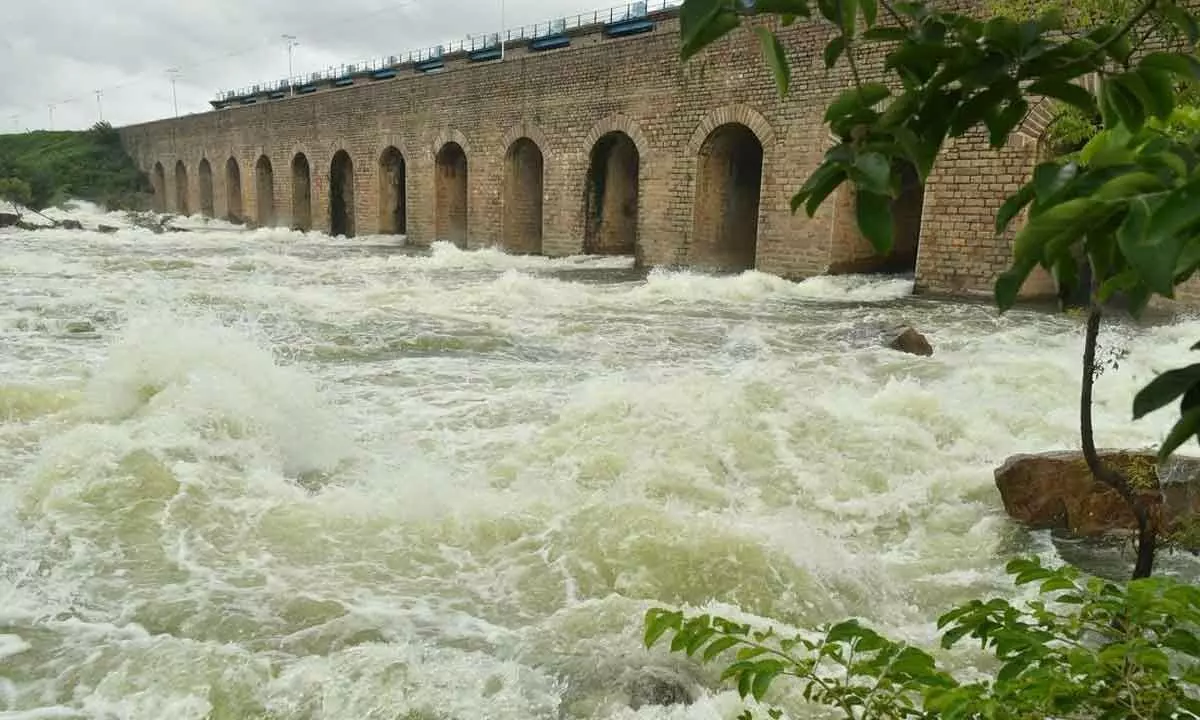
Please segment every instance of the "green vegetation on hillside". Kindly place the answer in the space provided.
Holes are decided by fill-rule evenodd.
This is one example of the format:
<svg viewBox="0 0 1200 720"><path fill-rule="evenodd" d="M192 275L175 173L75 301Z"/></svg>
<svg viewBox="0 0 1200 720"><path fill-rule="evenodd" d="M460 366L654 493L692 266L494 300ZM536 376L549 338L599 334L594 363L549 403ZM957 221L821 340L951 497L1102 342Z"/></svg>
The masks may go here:
<svg viewBox="0 0 1200 720"><path fill-rule="evenodd" d="M0 198L38 210L73 198L92 201L112 209L142 209L149 205L150 183L123 148L118 132L108 123L99 123L85 131L44 131L0 136Z"/></svg>

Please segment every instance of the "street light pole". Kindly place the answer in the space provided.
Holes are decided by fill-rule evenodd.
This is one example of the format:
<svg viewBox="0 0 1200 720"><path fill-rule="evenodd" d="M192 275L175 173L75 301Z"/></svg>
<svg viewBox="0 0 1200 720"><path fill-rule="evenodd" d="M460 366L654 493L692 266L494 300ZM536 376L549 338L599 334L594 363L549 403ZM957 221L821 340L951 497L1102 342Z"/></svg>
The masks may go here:
<svg viewBox="0 0 1200 720"><path fill-rule="evenodd" d="M299 44L295 35L283 34L282 37L286 44L288 56L288 76L289 96L294 96L293 63L293 48Z"/></svg>
<svg viewBox="0 0 1200 720"><path fill-rule="evenodd" d="M176 88L176 81L180 71L176 68L169 68L167 71L170 77L172 89L172 95L175 117L179 118Z"/></svg>
<svg viewBox="0 0 1200 720"><path fill-rule="evenodd" d="M505 17L505 0L500 0L500 6L501 34L500 38L501 46L501 61L503 61L505 57L506 38Z"/></svg>
<svg viewBox="0 0 1200 720"><path fill-rule="evenodd" d="M103 123L104 120L102 104L102 90L96 90L95 93L97 101L98 113L100 122Z"/></svg>

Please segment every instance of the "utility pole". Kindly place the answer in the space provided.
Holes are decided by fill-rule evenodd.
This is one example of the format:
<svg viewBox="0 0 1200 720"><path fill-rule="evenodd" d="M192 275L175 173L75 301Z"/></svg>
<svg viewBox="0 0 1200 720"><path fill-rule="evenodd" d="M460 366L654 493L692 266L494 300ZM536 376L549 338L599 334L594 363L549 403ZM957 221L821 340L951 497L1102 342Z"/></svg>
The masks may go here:
<svg viewBox="0 0 1200 720"><path fill-rule="evenodd" d="M104 120L102 102L102 90L96 90L95 94L97 101L98 112L99 118L99 122L103 123Z"/></svg>
<svg viewBox="0 0 1200 720"><path fill-rule="evenodd" d="M500 37L501 49L501 61L503 61L505 57L506 38L505 15L505 0L500 0L500 7L501 33Z"/></svg>
<svg viewBox="0 0 1200 720"><path fill-rule="evenodd" d="M48 104L49 114L49 130L54 131L54 104Z"/></svg>
<svg viewBox="0 0 1200 720"><path fill-rule="evenodd" d="M178 110L176 88L176 81L180 72L178 68L170 68L166 71L169 74L172 88L172 96L175 116L177 119L179 115Z"/></svg>
<svg viewBox="0 0 1200 720"><path fill-rule="evenodd" d="M288 76L289 96L294 96L293 63L293 48L299 44L295 35L284 34L280 37L285 41L288 55Z"/></svg>

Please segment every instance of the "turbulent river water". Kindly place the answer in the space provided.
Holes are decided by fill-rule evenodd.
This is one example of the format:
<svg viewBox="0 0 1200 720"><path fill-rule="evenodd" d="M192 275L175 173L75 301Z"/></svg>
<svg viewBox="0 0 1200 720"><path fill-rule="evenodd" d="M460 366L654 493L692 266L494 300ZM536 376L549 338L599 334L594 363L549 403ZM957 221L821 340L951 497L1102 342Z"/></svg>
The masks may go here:
<svg viewBox="0 0 1200 720"><path fill-rule="evenodd" d="M282 718L444 720L574 718L733 718L743 706L714 671L641 644L643 612L654 605L686 606L798 628L856 615L897 637L933 644L935 618L952 603L982 593L1010 594L1003 563L1018 552L1060 561L1050 537L1018 529L1004 517L991 471L1011 453L1076 447L1079 318L1021 310L999 317L991 305L914 299L906 278L838 277L792 283L752 271L735 277L632 269L630 259L512 257L493 250L406 249L385 238L354 239L195 224L189 233L0 231L0 718ZM1129 423L1131 395L1156 371L1188 359L1200 322L1110 327L1102 340L1123 356L1098 382L1101 445L1146 447L1162 437L1170 416ZM918 326L937 348L930 359L880 349L877 329L901 322ZM678 706L644 704L647 678L682 684L695 700ZM781 687L792 717L813 716ZM964 653L946 659L967 669L979 660Z"/></svg>

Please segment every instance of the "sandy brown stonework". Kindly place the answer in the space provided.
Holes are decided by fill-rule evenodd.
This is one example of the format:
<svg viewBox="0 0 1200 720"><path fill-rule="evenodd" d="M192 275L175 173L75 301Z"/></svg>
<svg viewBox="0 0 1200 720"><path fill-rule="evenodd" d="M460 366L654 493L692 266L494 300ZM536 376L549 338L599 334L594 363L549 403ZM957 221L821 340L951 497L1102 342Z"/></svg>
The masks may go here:
<svg viewBox="0 0 1200 720"><path fill-rule="evenodd" d="M792 92L780 99L752 32L737 31L687 63L680 63L678 18L663 13L651 33L608 39L598 28L575 34L569 48L534 53L514 44L503 62L470 63L463 57L449 57L444 71L428 75L403 67L398 77L300 96L121 128L124 143L160 192L160 208L358 235L404 230L413 245L441 240L558 256L582 252L635 253L644 264L759 270L795 280L823 273L914 269L920 290L963 295L991 293L995 277L1010 264L1011 234L996 237L992 220L1005 195L1018 187L1034 166L1043 122L1035 110L1005 151L991 151L980 134L953 140L925 188L914 187L897 206L897 232L910 240L890 265L874 259L853 224L853 199L848 190L827 202L813 218L790 211L789 199L821 160L832 141L821 119L829 100L850 84L846 69L825 70L821 56L829 31L814 24L778 28L793 65ZM1042 272L1029 281L1026 294L1053 295L1053 282ZM879 58L863 55L861 68L880 67ZM332 202L331 190L344 185L340 202Z"/></svg>

